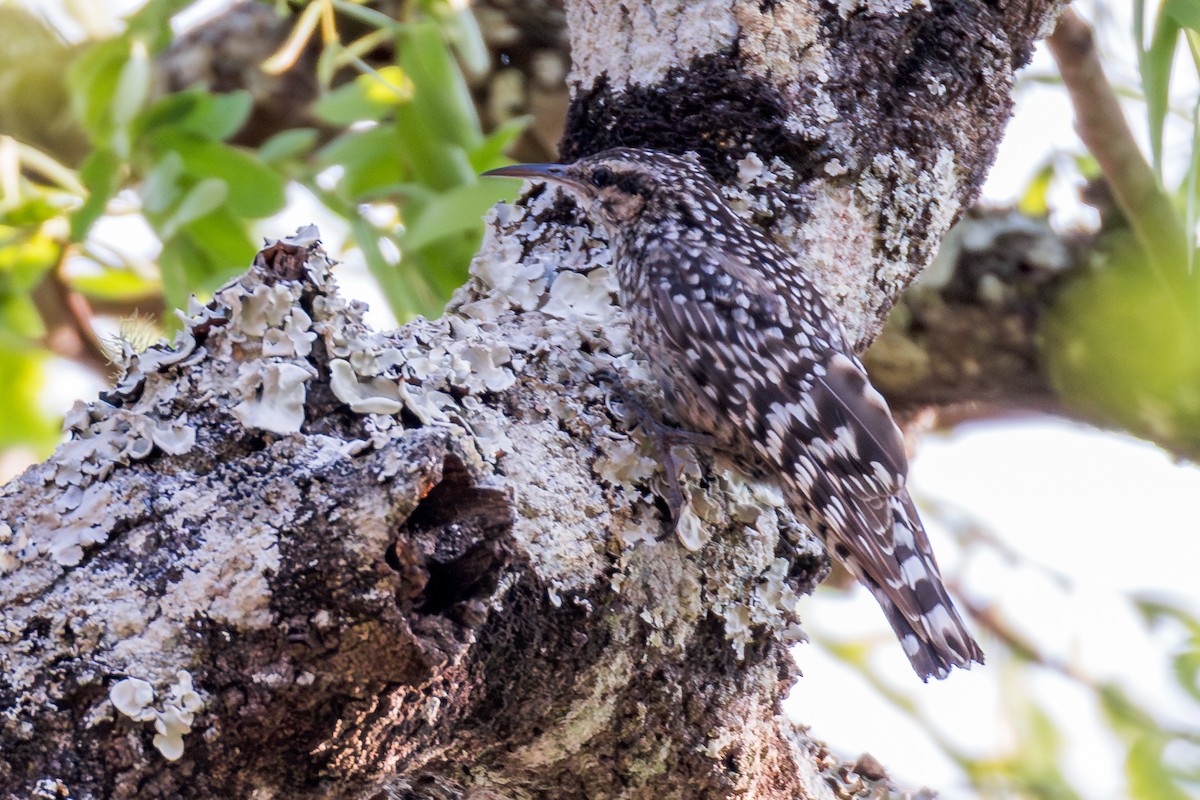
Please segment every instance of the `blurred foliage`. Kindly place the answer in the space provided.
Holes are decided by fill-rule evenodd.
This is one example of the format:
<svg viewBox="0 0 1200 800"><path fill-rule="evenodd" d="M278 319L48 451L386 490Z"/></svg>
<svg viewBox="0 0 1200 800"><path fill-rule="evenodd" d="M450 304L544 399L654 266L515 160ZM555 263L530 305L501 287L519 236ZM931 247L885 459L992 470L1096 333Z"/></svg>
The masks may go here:
<svg viewBox="0 0 1200 800"><path fill-rule="evenodd" d="M351 229L345 257L362 257L398 319L436 314L461 282L482 235L481 215L510 189L503 181L479 181L479 172L508 163L503 150L524 128L520 118L492 132L483 132L461 70L485 68L489 58L471 14L445 0L410 1L397 21L353 0L276 3L277 13L294 16L290 36L262 68L265 76L295 68L302 53L316 50L321 93L313 111L322 128L291 128L252 148L230 144L253 110L248 91L214 93L199 87L164 93L155 57L173 42L171 19L191 0L150 0L129 17L78 43L68 43L42 18L24 6L0 0L0 149L0 376L7 391L0 396L0 445L20 443L45 451L57 438L54 422L42 416L43 365L55 347L54 326L73 328L82 350L61 352L107 374L87 302L130 317L153 309L165 334L176 322L167 309L185 306L189 294L204 296L247 267L257 248L257 223L283 210L289 186L308 191ZM149 229L129 250L161 247L152 264L113 246L102 230L135 216ZM339 38L343 21L356 35L350 42Z"/></svg>
<svg viewBox="0 0 1200 800"><path fill-rule="evenodd" d="M1177 452L1200 455L1200 280L1181 265L1160 273L1148 267L1146 256L1136 239L1125 230L1108 234L1089 272L1065 285L1044 325L1047 363L1060 391L1072 405L1089 416L1165 444Z"/></svg>
<svg viewBox="0 0 1200 800"><path fill-rule="evenodd" d="M1133 189L1125 194L1142 197L1142 204L1130 209L1100 208L1104 225L1088 269L1070 280L1047 316L1043 331L1045 361L1052 380L1065 401L1087 418L1149 438L1176 453L1194 459L1200 456L1200 270L1196 269L1197 175L1200 170L1200 96L1193 98L1189 110L1176 109L1175 119L1187 121L1191 151L1183 177L1171 181L1164 173L1164 140L1172 115L1170 100L1173 73L1182 51L1191 65L1189 80L1194 83L1200 73L1200 0L1165 0L1152 9L1135 0L1133 33L1140 88L1126 93L1144 98L1151 167L1160 197L1154 200ZM1131 180L1127 174L1101 176L1119 197L1121 181ZM1030 187L1029 206L1036 206L1045 178L1044 174ZM1164 214L1176 216L1174 220L1148 219ZM1178 231L1178 235L1162 235L1162 231Z"/></svg>

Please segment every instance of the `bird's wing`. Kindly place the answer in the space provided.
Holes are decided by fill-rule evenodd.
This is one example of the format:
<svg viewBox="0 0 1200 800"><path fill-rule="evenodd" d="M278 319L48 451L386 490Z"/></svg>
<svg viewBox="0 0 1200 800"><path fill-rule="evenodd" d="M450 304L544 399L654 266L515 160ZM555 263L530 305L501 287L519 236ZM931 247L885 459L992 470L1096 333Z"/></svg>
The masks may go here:
<svg viewBox="0 0 1200 800"><path fill-rule="evenodd" d="M795 468L838 476L849 483L853 492L864 497L888 497L905 485L907 461L902 436L882 396L870 384L860 362L845 347L838 322L811 287L802 302L789 303L783 292L802 285L793 279L783 291L771 291L769 281L732 255L710 247L704 254L712 268L730 276L726 286L706 281L704 298L697 298L697 286L659 284L650 289L651 305L662 336L672 351L686 356L685 370L711 401L729 410L733 422L741 422L748 442L762 457L784 471Z"/></svg>

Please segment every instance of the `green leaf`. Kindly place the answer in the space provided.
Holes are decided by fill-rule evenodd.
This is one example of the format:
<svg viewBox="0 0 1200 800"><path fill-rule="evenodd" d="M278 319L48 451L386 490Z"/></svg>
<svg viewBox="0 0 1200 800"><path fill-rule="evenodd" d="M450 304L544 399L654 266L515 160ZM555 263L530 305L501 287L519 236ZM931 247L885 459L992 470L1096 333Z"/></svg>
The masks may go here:
<svg viewBox="0 0 1200 800"><path fill-rule="evenodd" d="M405 251L419 250L445 237L470 230L482 230L481 216L494 205L509 194L509 187L500 181L481 181L476 183L460 186L439 196L410 221L400 243Z"/></svg>
<svg viewBox="0 0 1200 800"><path fill-rule="evenodd" d="M168 309L177 308L186 308L188 298L192 291L188 276L190 271L189 264L204 261L203 253L197 250L188 236L178 236L163 243L163 248L158 259L158 265L163 284L165 302ZM173 313L164 317L164 324L172 328L177 327Z"/></svg>
<svg viewBox="0 0 1200 800"><path fill-rule="evenodd" d="M180 184L184 171L183 160L175 151L169 151L158 160L147 174L139 190L143 210L151 215L163 213L177 202L183 190Z"/></svg>
<svg viewBox="0 0 1200 800"><path fill-rule="evenodd" d="M470 261L478 251L483 232L481 227L471 230L465 230L455 235L441 239L435 244L418 251L406 251L400 265L402 269L419 265L422 280L433 288L435 300L424 313L435 315L439 313L447 300L467 278Z"/></svg>
<svg viewBox="0 0 1200 800"><path fill-rule="evenodd" d="M136 39L131 42L129 53L120 71L109 112L113 124L120 129L126 127L141 110L149 96L151 84L151 69L148 52L145 43Z"/></svg>
<svg viewBox="0 0 1200 800"><path fill-rule="evenodd" d="M68 83L71 89L72 104L80 121L93 141L103 146L107 145L115 127L110 112L123 68L129 56L129 41L123 38L115 38L93 45L74 61L68 70Z"/></svg>
<svg viewBox="0 0 1200 800"><path fill-rule="evenodd" d="M1129 783L1130 797L1134 800L1189 800L1190 795L1182 790L1170 776L1163 759L1165 743L1164 737L1151 734L1139 738L1129 749L1126 761L1126 773Z"/></svg>
<svg viewBox="0 0 1200 800"><path fill-rule="evenodd" d="M1197 647L1200 642L1193 644L1193 649L1185 651L1175 656L1172 660L1172 668L1177 682L1195 701L1200 702L1200 651Z"/></svg>
<svg viewBox="0 0 1200 800"><path fill-rule="evenodd" d="M32 299L34 290L43 280L45 276L59 261L62 255L61 244L43 231L40 225L30 228L17 228L0 225L0 333L11 334L30 339L39 338L45 334L45 328L39 311Z"/></svg>
<svg viewBox="0 0 1200 800"><path fill-rule="evenodd" d="M400 263L393 268L397 273L409 299L409 308L405 314L396 318L406 321L418 315L433 317L440 315L450 294L444 287L439 285L439 278L445 275L445 265L436 261L437 257L445 254L441 249L431 249L423 251L403 253ZM459 274L458 280L454 281L454 288L462 284L465 273L465 262L457 262L453 271Z"/></svg>
<svg viewBox="0 0 1200 800"><path fill-rule="evenodd" d="M184 121L185 129L194 133L201 134L206 131L214 139L223 141L231 137L241 129L249 117L253 107L253 99L248 91L241 90L233 92L209 95L210 104L203 108L204 114L199 113L200 109Z"/></svg>
<svg viewBox="0 0 1200 800"><path fill-rule="evenodd" d="M31 340L38 339L45 335L46 330L40 314L32 299L31 294L27 292L9 293L0 291L0 332L11 334Z"/></svg>
<svg viewBox="0 0 1200 800"><path fill-rule="evenodd" d="M31 446L40 449L48 449L59 437L58 427L54 420L41 412L42 404L39 397L44 381L43 363L47 355L14 337L0 336L0 386L4 387L0 397L0 447L19 445Z"/></svg>
<svg viewBox="0 0 1200 800"><path fill-rule="evenodd" d="M1141 60L1143 89L1146 99L1152 159L1155 172L1161 183L1162 175L1163 130L1169 107L1169 90L1174 57L1179 35L1179 26L1173 17L1166 13L1159 13L1151 43Z"/></svg>
<svg viewBox="0 0 1200 800"><path fill-rule="evenodd" d="M62 253L61 247L54 239L37 229L31 231L0 226L0 275L11 288L28 293L39 284L46 273L58 263Z"/></svg>
<svg viewBox="0 0 1200 800"><path fill-rule="evenodd" d="M315 145L318 139L318 131L310 128L301 128L283 131L271 137L258 148L258 158L262 162L273 166L306 153Z"/></svg>
<svg viewBox="0 0 1200 800"><path fill-rule="evenodd" d="M393 114L397 106L408 102L413 97L413 83L398 66L387 66L372 74L359 75L355 80L326 94L313 106L314 113L321 119L331 124L342 126L366 120L378 121L387 118Z"/></svg>
<svg viewBox="0 0 1200 800"><path fill-rule="evenodd" d="M83 204L72 214L70 222L70 235L73 242L81 242L85 239L93 224L105 212L108 203L119 187L122 162L113 151L103 148L92 150L83 163L80 170L80 177L89 193Z"/></svg>
<svg viewBox="0 0 1200 800"><path fill-rule="evenodd" d="M213 141L224 141L241 129L252 110L253 101L249 92L243 91L215 94L196 88L166 95L157 101L138 118L138 127L139 134L146 135L164 129L170 129Z"/></svg>
<svg viewBox="0 0 1200 800"><path fill-rule="evenodd" d="M1147 623L1152 625L1168 619L1182 627L1187 633L1188 640L1183 649L1172 658L1172 668L1178 683L1195 701L1200 702L1200 619L1185 609L1154 598L1133 597L1135 606Z"/></svg>
<svg viewBox="0 0 1200 800"><path fill-rule="evenodd" d="M327 123L338 126L343 126L365 120L381 120L389 116L393 109L391 105L374 102L361 87L356 80L327 93L314 104L313 111L318 118Z"/></svg>
<svg viewBox="0 0 1200 800"><path fill-rule="evenodd" d="M366 130L346 132L334 139L318 153L317 160L321 168L337 166L342 167L342 174L338 183L338 195L355 204L368 193L380 187L405 182L406 173L400 160L395 129L388 125L381 125Z"/></svg>
<svg viewBox="0 0 1200 800"><path fill-rule="evenodd" d="M421 282L406 281L396 266L385 257L379 244L380 234L369 222L361 217L352 217L350 221L352 236L362 253L369 270L378 283L396 319L405 322L420 313L421 302L413 295L420 292L422 286Z"/></svg>
<svg viewBox="0 0 1200 800"><path fill-rule="evenodd" d="M417 116L428 137L470 150L478 146L483 137L475 107L466 83L447 47L435 23L413 25L399 36L400 64L416 86L416 92L410 107Z"/></svg>
<svg viewBox="0 0 1200 800"><path fill-rule="evenodd" d="M221 208L205 216L181 226L177 234L166 241L159 262L168 307L185 307L189 294L208 294L218 288L230 277L246 269L256 251L255 245L247 233L243 222L230 214L226 208Z"/></svg>
<svg viewBox="0 0 1200 800"><path fill-rule="evenodd" d="M1192 120L1193 130L1191 158L1185 179L1186 202L1185 207L1185 230L1188 237L1186 250L1187 256L1187 271L1188 275L1193 275L1196 250L1196 244L1195 240L1197 220L1197 208L1198 174L1200 170L1200 101L1194 108Z"/></svg>
<svg viewBox="0 0 1200 800"><path fill-rule="evenodd" d="M71 277L70 287L91 299L100 300L133 300L156 296L162 289L161 282L144 277L131 270L112 268L105 268L100 274Z"/></svg>
<svg viewBox="0 0 1200 800"><path fill-rule="evenodd" d="M1047 195L1055 174L1055 167L1052 159L1042 166L1035 174L1016 205L1021 213L1031 216L1043 216L1048 213Z"/></svg>
<svg viewBox="0 0 1200 800"><path fill-rule="evenodd" d="M409 182L402 182L380 186L362 194L359 199L363 202L368 202L383 199L390 199L401 198L407 206L413 209L421 208L438 197L439 193L421 184Z"/></svg>
<svg viewBox="0 0 1200 800"><path fill-rule="evenodd" d="M52 219L57 219L63 216L63 209L59 204L52 201L51 196L44 194L32 194L20 197L16 205L0 210L0 225L7 225L20 228L30 228L38 226L42 223Z"/></svg>
<svg viewBox="0 0 1200 800"><path fill-rule="evenodd" d="M246 218L259 218L271 215L283 207L285 200L285 187L283 178L275 171L242 150L223 144L194 137L185 133L161 131L155 137L159 147L177 153L182 161L186 172L198 179L214 177L223 180L228 186L228 208L236 216Z"/></svg>
<svg viewBox="0 0 1200 800"><path fill-rule="evenodd" d="M1073 156L1072 160L1074 163L1075 167L1084 179L1091 180L1101 177L1102 171L1095 157L1089 153L1081 153Z"/></svg>
<svg viewBox="0 0 1200 800"><path fill-rule="evenodd" d="M502 124L486 137L480 145L468 154L472 168L477 174L494 168L506 165L509 161L504 154L506 150L527 128L533 117L527 116L522 116L510 120Z"/></svg>
<svg viewBox="0 0 1200 800"><path fill-rule="evenodd" d="M1200 32L1200 0L1165 0L1161 8L1161 14L1169 15L1178 25Z"/></svg>
<svg viewBox="0 0 1200 800"><path fill-rule="evenodd" d="M172 32L170 24L171 17L192 4L195 0L150 0L135 13L126 19L128 33L148 39L152 51L157 51L165 47L170 43Z"/></svg>
<svg viewBox="0 0 1200 800"><path fill-rule="evenodd" d="M229 186L220 178L205 178L186 192L178 205L168 218L157 226L160 237L164 239L171 238L181 226L192 222L214 211L224 203L229 193Z"/></svg>
<svg viewBox="0 0 1200 800"><path fill-rule="evenodd" d="M255 242L250 236L243 221L230 214L229 207L225 207L186 224L183 228L206 255L210 267L205 274L197 274L195 286L206 291L216 290L229 278L247 269L258 249Z"/></svg>
<svg viewBox="0 0 1200 800"><path fill-rule="evenodd" d="M477 175L465 150L459 146L438 138L435 131L428 130L422 123L421 116L402 112L396 119L395 127L399 142L399 155L415 179L433 189L444 191L461 184L474 182Z"/></svg>
<svg viewBox="0 0 1200 800"><path fill-rule="evenodd" d="M468 8L465 7L454 12L448 20L448 33L454 49L470 74L479 75L485 74L491 64L491 55L478 24L475 14Z"/></svg>
<svg viewBox="0 0 1200 800"><path fill-rule="evenodd" d="M1186 274L1180 264L1178 270L1167 273L1157 269L1129 231L1112 232L1104 239L1104 266L1074 275L1060 290L1043 320L1040 339L1045 366L1059 395L1070 406L1093 419L1102 420L1157 441L1168 441L1187 452L1200 452L1200 408L1195 401L1200 383L1200 276Z"/></svg>

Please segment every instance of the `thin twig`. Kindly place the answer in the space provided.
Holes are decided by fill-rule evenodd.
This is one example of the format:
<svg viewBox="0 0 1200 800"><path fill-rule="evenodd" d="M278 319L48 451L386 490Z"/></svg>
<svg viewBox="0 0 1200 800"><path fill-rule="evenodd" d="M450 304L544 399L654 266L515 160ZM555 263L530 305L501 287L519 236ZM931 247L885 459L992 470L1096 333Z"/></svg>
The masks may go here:
<svg viewBox="0 0 1200 800"><path fill-rule="evenodd" d="M48 272L40 284L34 289L32 298L47 331L42 344L53 353L81 363L90 368L107 381L111 380L113 368L91 323L93 313L85 297L71 289L61 274L62 259L67 251L65 247L60 262Z"/></svg>
<svg viewBox="0 0 1200 800"><path fill-rule="evenodd" d="M1189 241L1178 214L1160 185L1150 165L1142 154L1122 112L1117 96L1103 70L1091 27L1069 7L1062 15L1047 42L1072 101L1076 118L1076 129L1082 141L1096 159L1112 190L1116 202L1130 223L1139 241L1160 269L1180 270L1186 261L1186 251Z"/></svg>

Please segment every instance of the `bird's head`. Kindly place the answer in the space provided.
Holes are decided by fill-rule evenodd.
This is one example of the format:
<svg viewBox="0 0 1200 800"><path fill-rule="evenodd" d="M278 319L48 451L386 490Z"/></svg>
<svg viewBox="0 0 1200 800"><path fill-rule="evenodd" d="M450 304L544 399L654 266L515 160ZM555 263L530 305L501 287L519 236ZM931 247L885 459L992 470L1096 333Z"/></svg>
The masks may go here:
<svg viewBox="0 0 1200 800"><path fill-rule="evenodd" d="M649 211L657 220L675 217L685 210L681 205L691 206L712 195L723 206L714 183L705 171L692 160L658 151L630 148L618 148L604 151L568 164L527 164L504 167L482 173L486 176L514 177L557 184L569 190L580 200L583 207L611 231L620 232L637 223Z"/></svg>

